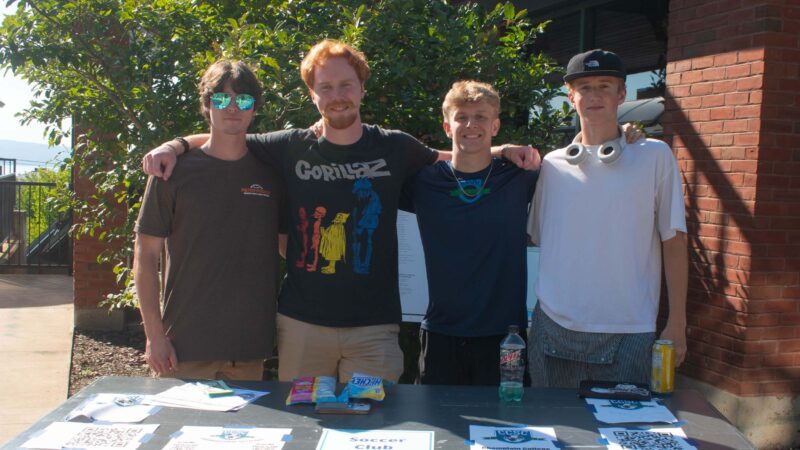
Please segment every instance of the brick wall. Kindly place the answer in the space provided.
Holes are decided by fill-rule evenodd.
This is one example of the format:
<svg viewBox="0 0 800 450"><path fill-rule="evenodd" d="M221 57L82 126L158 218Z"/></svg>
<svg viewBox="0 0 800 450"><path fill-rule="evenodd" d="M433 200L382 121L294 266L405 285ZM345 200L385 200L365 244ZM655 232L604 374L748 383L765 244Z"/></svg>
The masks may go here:
<svg viewBox="0 0 800 450"><path fill-rule="evenodd" d="M108 293L114 292L120 289L116 282L111 264L98 264L98 255L113 248L115 244L97 239L99 232L94 236L85 235L73 240L74 308L75 306L76 328L114 328L119 326L119 318L114 318L115 324L104 323L105 311L98 311L98 303L102 301ZM86 200L97 194L93 183L88 179L79 175L77 166L73 170L73 184L75 195ZM126 218L124 208L118 208L116 218L119 223ZM85 219L76 211L74 218L75 224L80 223ZM77 126L73 131L75 135L83 134ZM80 157L75 157L76 161L80 161ZM72 148L80 148L74 144ZM76 150L76 155L81 151Z"/></svg>
<svg viewBox="0 0 800 450"><path fill-rule="evenodd" d="M689 353L682 372L735 394L749 396L800 393L800 4L784 1L714 0L671 0L670 5L668 49L666 113L663 122L684 177L691 251L688 315Z"/></svg>

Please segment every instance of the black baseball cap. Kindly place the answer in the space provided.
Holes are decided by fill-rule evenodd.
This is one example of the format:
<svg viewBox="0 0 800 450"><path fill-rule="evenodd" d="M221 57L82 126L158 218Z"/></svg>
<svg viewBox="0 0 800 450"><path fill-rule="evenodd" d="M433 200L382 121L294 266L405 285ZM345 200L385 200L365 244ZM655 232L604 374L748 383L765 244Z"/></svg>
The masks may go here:
<svg viewBox="0 0 800 450"><path fill-rule="evenodd" d="M568 82L578 78L589 76L611 76L626 79L626 71L623 63L619 56L612 52L599 49L595 49L573 56L568 63L566 74L563 79Z"/></svg>

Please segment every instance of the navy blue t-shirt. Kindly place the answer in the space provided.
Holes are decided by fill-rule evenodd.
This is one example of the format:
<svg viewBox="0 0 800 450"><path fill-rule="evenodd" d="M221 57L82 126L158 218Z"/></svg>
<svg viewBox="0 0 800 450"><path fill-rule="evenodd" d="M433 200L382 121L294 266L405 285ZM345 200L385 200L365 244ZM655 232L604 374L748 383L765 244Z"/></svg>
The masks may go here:
<svg viewBox="0 0 800 450"><path fill-rule="evenodd" d="M539 171L526 171L505 160L493 159L490 167L475 173L454 172L448 160L424 168L404 186L401 209L416 213L425 255L429 293L429 304L421 326L428 331L452 336L473 337L506 334L509 324L527 328L526 300L527 270L527 234L526 227L529 203L532 198Z"/></svg>

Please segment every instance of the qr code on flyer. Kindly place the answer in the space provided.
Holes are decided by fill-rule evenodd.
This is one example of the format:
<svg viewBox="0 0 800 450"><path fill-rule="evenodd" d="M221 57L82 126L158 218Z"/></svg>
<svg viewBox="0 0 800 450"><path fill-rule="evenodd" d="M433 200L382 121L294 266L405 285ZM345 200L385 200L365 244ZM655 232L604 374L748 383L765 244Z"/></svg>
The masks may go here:
<svg viewBox="0 0 800 450"><path fill-rule="evenodd" d="M624 449L629 450L682 450L686 448L682 439L671 434L662 433L651 431L613 431L614 440Z"/></svg>
<svg viewBox="0 0 800 450"><path fill-rule="evenodd" d="M94 448L98 447L111 448L123 448L127 447L142 434L143 429L138 427L127 427L123 428L109 427L86 427L74 436L65 446L68 448Z"/></svg>

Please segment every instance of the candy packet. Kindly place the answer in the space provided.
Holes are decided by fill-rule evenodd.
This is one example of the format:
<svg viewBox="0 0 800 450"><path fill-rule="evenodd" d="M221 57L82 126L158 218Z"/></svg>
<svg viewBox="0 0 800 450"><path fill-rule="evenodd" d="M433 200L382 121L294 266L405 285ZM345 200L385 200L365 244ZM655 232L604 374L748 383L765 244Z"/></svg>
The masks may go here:
<svg viewBox="0 0 800 450"><path fill-rule="evenodd" d="M351 399L370 399L378 401L382 401L385 397L384 383L382 378L359 373L354 373L351 379L347 384L342 392L338 397L338 402L347 402Z"/></svg>
<svg viewBox="0 0 800 450"><path fill-rule="evenodd" d="M305 403L332 402L337 401L335 394L336 382L336 378L329 376L320 376L316 377L299 377L294 379L292 387L286 401L286 405L291 405Z"/></svg>
<svg viewBox="0 0 800 450"><path fill-rule="evenodd" d="M211 398L233 395L234 391L222 380L205 380L196 382L195 385L197 386Z"/></svg>

